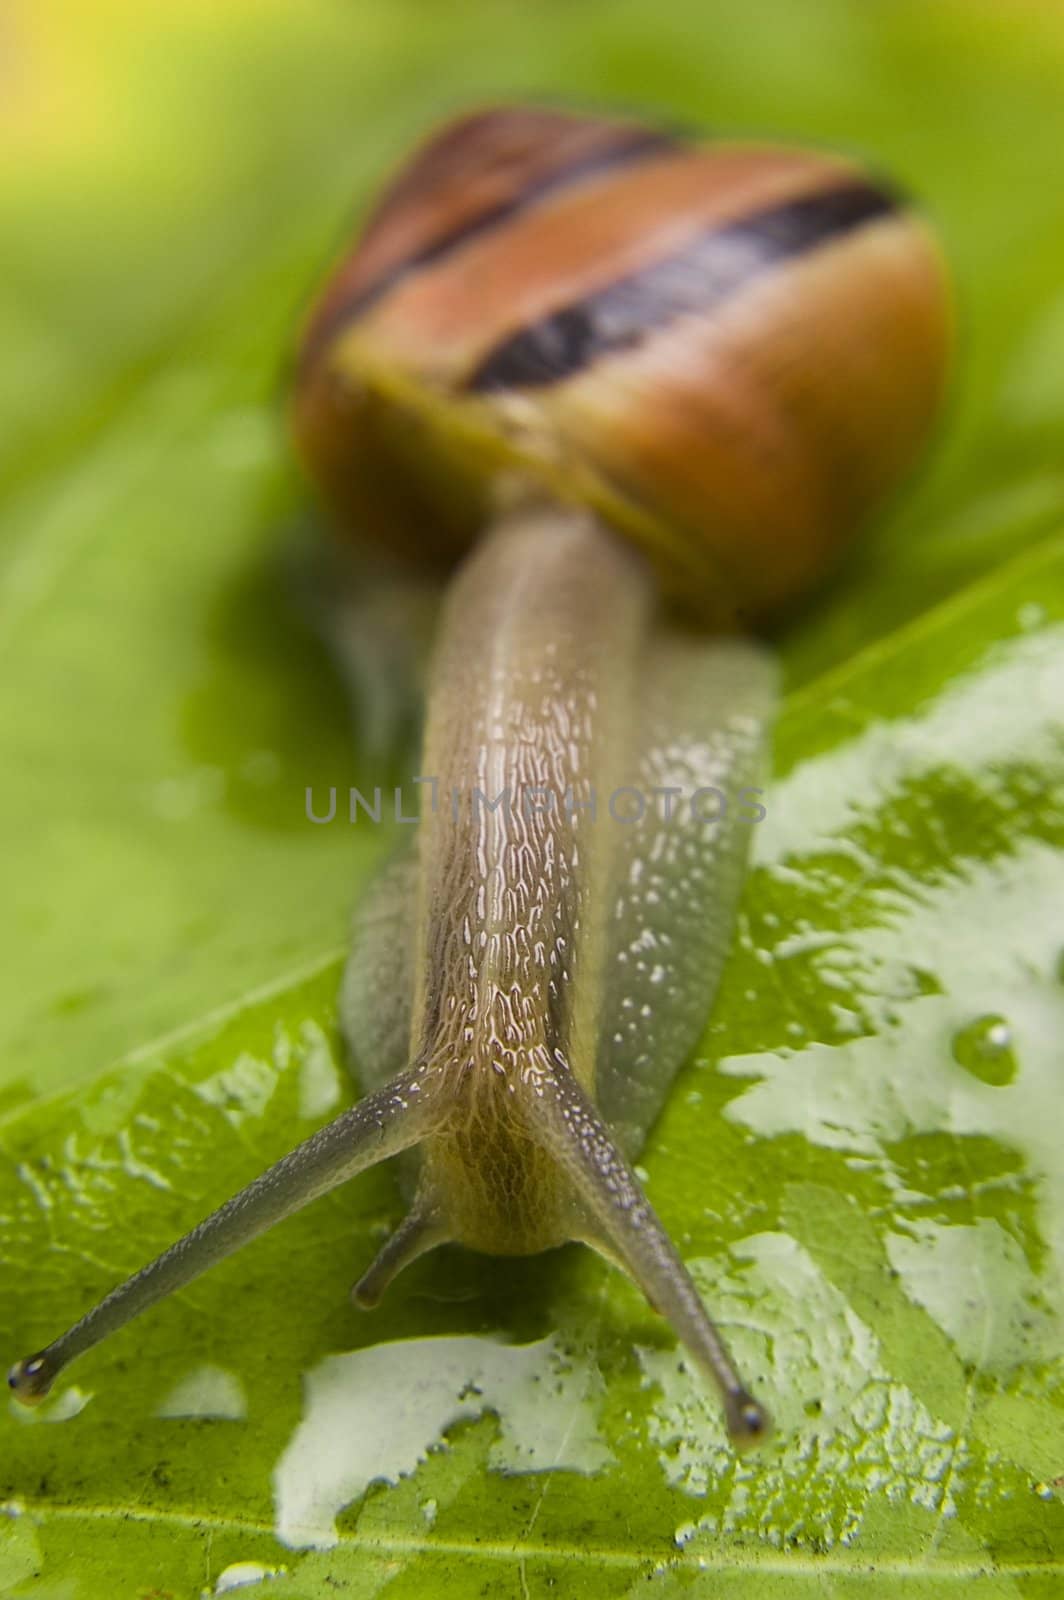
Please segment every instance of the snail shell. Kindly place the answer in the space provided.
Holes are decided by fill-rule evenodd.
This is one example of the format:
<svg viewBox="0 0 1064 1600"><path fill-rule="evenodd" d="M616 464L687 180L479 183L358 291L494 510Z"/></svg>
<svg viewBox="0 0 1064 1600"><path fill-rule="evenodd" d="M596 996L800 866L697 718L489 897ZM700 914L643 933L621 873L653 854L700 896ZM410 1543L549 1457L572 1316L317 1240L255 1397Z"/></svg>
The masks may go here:
<svg viewBox="0 0 1064 1600"><path fill-rule="evenodd" d="M499 474L513 468L561 501L585 504L647 552L669 594L707 621L726 626L771 614L803 592L913 459L940 401L951 323L940 257L928 230L890 187L837 156L758 144L683 142L633 123L508 107L467 116L435 135L403 169L321 296L306 329L295 403L295 426L304 457L348 524L426 559L450 560L483 529Z"/></svg>

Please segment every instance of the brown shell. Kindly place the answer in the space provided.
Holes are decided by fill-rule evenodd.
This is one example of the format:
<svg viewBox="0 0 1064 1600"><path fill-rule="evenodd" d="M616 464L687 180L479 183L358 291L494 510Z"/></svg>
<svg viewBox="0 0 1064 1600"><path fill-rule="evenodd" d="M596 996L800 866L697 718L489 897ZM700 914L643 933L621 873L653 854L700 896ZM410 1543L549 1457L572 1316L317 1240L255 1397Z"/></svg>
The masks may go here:
<svg viewBox="0 0 1064 1600"><path fill-rule="evenodd" d="M951 317L940 257L926 228L888 189L845 160L794 149L735 143L688 145L639 124L508 107L473 114L443 128L405 166L321 296L306 329L294 408L295 433L307 462L349 526L394 548L450 561L481 531L502 478L521 476L563 498L587 503L646 548L672 595L720 624L772 613L804 590L914 457L937 408L947 361Z"/></svg>

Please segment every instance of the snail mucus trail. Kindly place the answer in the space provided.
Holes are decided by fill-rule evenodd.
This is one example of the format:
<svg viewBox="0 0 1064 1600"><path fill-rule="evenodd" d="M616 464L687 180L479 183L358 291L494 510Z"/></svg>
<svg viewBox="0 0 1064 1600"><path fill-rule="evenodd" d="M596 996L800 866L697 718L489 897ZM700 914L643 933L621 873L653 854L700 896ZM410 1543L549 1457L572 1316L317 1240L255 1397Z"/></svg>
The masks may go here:
<svg viewBox="0 0 1064 1600"><path fill-rule="evenodd" d="M76 1356L282 1218L378 1161L405 1152L411 1211L353 1291L370 1306L404 1265L443 1240L498 1254L525 1254L582 1239L630 1274L720 1390L732 1439L749 1443L767 1427L630 1166L681 1062L697 1041L724 956L750 828L730 807L721 816L651 804L624 827L558 797L735 789L755 782L773 697L771 664L741 633L794 604L916 455L939 400L950 335L940 257L925 227L896 196L845 159L743 142L691 145L631 122L504 107L460 118L430 139L400 172L320 298L305 332L292 412L298 448L344 529L424 568L459 567L444 601L429 679L422 768L446 792L512 797L507 805L424 808L415 848L387 869L358 912L341 1011L368 1092L9 1376L17 1397L36 1402Z"/></svg>

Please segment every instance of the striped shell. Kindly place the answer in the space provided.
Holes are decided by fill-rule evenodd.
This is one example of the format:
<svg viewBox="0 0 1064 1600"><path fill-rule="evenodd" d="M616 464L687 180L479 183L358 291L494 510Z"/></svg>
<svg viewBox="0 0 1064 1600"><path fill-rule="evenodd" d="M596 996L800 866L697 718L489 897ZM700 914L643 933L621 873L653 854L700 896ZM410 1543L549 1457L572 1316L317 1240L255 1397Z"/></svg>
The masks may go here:
<svg viewBox="0 0 1064 1600"><path fill-rule="evenodd" d="M893 194L846 160L800 150L739 143L690 145L636 124L529 107L485 110L448 125L417 152L382 199L356 246L327 284L304 334L294 424L302 453L349 526L390 546L448 562L476 536L490 514L499 480L520 473L564 500L585 502L647 550L671 595L724 626L777 611L805 588L915 456L939 400L949 343L948 301L940 260L927 231Z"/></svg>

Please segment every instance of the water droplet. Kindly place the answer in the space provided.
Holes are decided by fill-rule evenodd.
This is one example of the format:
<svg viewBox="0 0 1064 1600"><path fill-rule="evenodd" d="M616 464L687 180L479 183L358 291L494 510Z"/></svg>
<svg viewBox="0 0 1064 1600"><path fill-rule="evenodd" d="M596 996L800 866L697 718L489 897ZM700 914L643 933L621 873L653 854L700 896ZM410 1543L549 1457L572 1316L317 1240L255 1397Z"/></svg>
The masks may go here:
<svg viewBox="0 0 1064 1600"><path fill-rule="evenodd" d="M1017 620L1022 630L1029 631L1040 627L1046 622L1046 612L1044 607L1039 604L1032 602L1020 607L1017 613Z"/></svg>
<svg viewBox="0 0 1064 1600"><path fill-rule="evenodd" d="M258 1584L270 1579L282 1576L287 1570L286 1566L268 1567L255 1561L244 1561L229 1565L219 1574L213 1592L216 1597L234 1590Z"/></svg>
<svg viewBox="0 0 1064 1600"><path fill-rule="evenodd" d="M952 1043L952 1053L957 1062L979 1080L993 1086L1004 1086L1015 1080L1017 1064L1012 1045L1012 1031L1005 1019L996 1014L987 1014L977 1018L955 1034Z"/></svg>

